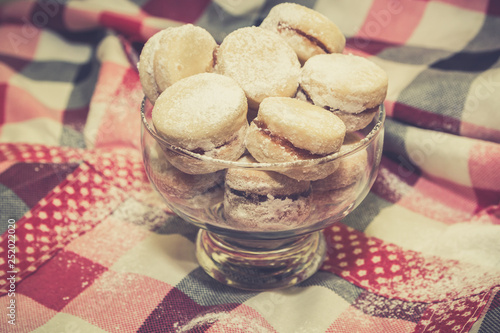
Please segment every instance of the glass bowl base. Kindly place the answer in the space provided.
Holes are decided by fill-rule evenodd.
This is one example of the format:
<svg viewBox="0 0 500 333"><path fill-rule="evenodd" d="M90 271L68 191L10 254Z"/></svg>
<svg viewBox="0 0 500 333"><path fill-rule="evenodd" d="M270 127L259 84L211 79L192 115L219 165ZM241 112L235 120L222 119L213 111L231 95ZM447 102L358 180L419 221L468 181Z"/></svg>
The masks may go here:
<svg viewBox="0 0 500 333"><path fill-rule="evenodd" d="M196 246L196 256L201 267L213 278L227 285L241 289L259 291L278 289L290 287L305 280L311 276L318 270L324 259L326 251L326 247L324 237L321 231L314 232L309 234L288 239L274 240L245 240L226 237L204 230L200 230L197 237Z"/></svg>

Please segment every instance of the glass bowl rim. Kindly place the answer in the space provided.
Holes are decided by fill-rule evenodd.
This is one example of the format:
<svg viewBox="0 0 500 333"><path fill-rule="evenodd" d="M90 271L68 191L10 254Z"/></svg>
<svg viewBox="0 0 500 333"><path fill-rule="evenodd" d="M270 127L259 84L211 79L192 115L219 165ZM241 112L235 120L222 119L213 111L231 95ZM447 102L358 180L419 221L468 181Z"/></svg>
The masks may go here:
<svg viewBox="0 0 500 333"><path fill-rule="evenodd" d="M330 154L319 158L300 160L285 162L263 162L249 163L219 159L213 158L205 155L199 154L177 146L169 142L159 135L149 124L145 114L145 107L148 97L144 97L141 104L141 115L142 125L151 136L162 146L166 147L170 150L183 155L188 156L197 160L222 166L226 168L270 169L293 168L306 167L310 167L338 160L356 153L366 148L374 140L384 127L386 115L385 108L383 103L379 105L379 111L377 115L378 119L372 130L365 137L355 144L353 149L347 151Z"/></svg>

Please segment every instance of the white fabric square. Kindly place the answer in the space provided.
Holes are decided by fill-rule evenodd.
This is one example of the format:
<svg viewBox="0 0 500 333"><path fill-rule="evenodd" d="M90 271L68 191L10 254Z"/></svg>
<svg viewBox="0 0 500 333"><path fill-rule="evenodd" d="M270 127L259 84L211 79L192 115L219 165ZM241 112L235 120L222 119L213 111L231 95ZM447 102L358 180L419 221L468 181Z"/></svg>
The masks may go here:
<svg viewBox="0 0 500 333"><path fill-rule="evenodd" d="M248 0L244 1L224 0L213 0L221 7L227 12L233 16L240 16L249 14L258 10L265 4L265 0Z"/></svg>
<svg viewBox="0 0 500 333"><path fill-rule="evenodd" d="M94 12L110 11L118 14L137 15L141 13L141 10L137 4L131 1L123 0L106 1L98 0L87 0L83 1L69 1L68 6L72 9L91 10Z"/></svg>
<svg viewBox="0 0 500 333"><path fill-rule="evenodd" d="M313 8L327 17L338 26L341 31L347 36L354 36L362 26L367 16L372 4L372 0L357 0L354 6L351 0L338 0L334 1L328 0L318 0Z"/></svg>
<svg viewBox="0 0 500 333"><path fill-rule="evenodd" d="M263 292L243 303L259 312L261 316L267 320L278 332L324 332L338 316L350 306L344 299L331 290L324 287L316 286L312 286L306 288L294 287L280 291Z"/></svg>
<svg viewBox="0 0 500 333"><path fill-rule="evenodd" d="M103 62L109 61L128 68L130 65L121 43L117 37L113 35L109 35L102 40L99 44L97 51L97 56L100 61Z"/></svg>
<svg viewBox="0 0 500 333"><path fill-rule="evenodd" d="M446 228L446 224L434 220L410 210L402 206L397 205L391 205L381 210L365 230L367 236L378 238L386 242L395 244L409 250L421 251L429 248L436 239L436 236L442 232Z"/></svg>
<svg viewBox="0 0 500 333"><path fill-rule="evenodd" d="M461 120L465 122L494 129L500 129L500 112L492 112L492 110L500 110L500 100L498 97L498 93L500 90L500 68L495 68L487 71L483 72L472 82L465 102Z"/></svg>
<svg viewBox="0 0 500 333"><path fill-rule="evenodd" d="M91 104L83 132L85 143L87 148L91 149L95 147L95 144L98 137L99 132L99 128L102 122L102 120L109 105L105 103L95 102Z"/></svg>
<svg viewBox="0 0 500 333"><path fill-rule="evenodd" d="M48 108L58 111L66 110L70 96L75 86L70 82L40 81L30 79L20 74L15 74L9 81L9 83L22 89L28 92L42 104Z"/></svg>
<svg viewBox="0 0 500 333"><path fill-rule="evenodd" d="M396 101L400 93L422 72L427 69L427 65L415 65L399 63L382 59L377 57L370 57L369 59L373 62L377 64L386 71L389 78L389 83L388 88L387 95L386 99L390 101Z"/></svg>
<svg viewBox="0 0 500 333"><path fill-rule="evenodd" d="M411 161L426 173L436 177L448 180L460 185L472 187L468 165L470 150L475 144L476 140L436 131L421 129L414 127L408 127L405 143L406 150Z"/></svg>
<svg viewBox="0 0 500 333"><path fill-rule="evenodd" d="M184 237L176 234L171 235L152 234L124 255L110 268L117 272L129 272L147 276L167 283L171 285L176 285L192 271L198 267L198 264L195 255L195 245L190 241Z"/></svg>
<svg viewBox="0 0 500 333"><path fill-rule="evenodd" d="M463 49L471 39L473 39L480 29L484 20L484 14L474 11L468 10L451 5L436 1L429 2L418 26L412 35L407 41L407 45L453 51L458 51Z"/></svg>
<svg viewBox="0 0 500 333"><path fill-rule="evenodd" d="M11 123L4 124L1 128L0 137L0 142L15 143L26 143L39 144L51 146L60 146L60 139L62 132L62 124L52 119L46 118L37 118L21 122Z"/></svg>
<svg viewBox="0 0 500 333"><path fill-rule="evenodd" d="M65 62L81 64L89 61L92 54L92 48L88 45L81 43L72 43L64 39L55 33L46 29L41 32L39 39L37 48L34 57L34 61L65 61Z"/></svg>
<svg viewBox="0 0 500 333"><path fill-rule="evenodd" d="M103 333L107 332L98 327L93 325L78 317L65 313L61 312L58 313L42 326L32 331L32 333L41 333L64 332L86 332Z"/></svg>
<svg viewBox="0 0 500 333"><path fill-rule="evenodd" d="M380 211L365 231L366 235L379 238L386 242L395 244L405 249L417 251L429 256L436 256L482 266L492 269L498 268L500 264L500 246L498 242L500 235L500 226L494 225L465 222L448 225L434 220L407 209L399 205L392 205Z"/></svg>

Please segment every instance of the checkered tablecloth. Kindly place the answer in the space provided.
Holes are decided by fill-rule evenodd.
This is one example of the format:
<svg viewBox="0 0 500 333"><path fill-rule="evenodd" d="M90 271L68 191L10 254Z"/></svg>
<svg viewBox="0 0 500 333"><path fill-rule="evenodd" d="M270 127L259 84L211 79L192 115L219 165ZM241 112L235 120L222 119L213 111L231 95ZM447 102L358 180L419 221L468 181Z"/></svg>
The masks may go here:
<svg viewBox="0 0 500 333"><path fill-rule="evenodd" d="M298 0L331 18L347 36L346 51L368 57L389 73L384 153L377 181L363 203L343 221L324 231L328 244L328 256L319 273L294 288L271 292L249 292L232 289L209 278L196 263L193 240L198 230L171 213L151 187L144 172L140 149L139 107L143 96L136 68L137 56L146 39L160 29L188 22L203 26L220 42L228 32L240 27L259 24L276 1L242 0L148 0L82 1L43 0L35 1L11 1L0 5L0 241L0 332L8 332L347 332L500 332L500 2L493 0L359 0Z"/></svg>

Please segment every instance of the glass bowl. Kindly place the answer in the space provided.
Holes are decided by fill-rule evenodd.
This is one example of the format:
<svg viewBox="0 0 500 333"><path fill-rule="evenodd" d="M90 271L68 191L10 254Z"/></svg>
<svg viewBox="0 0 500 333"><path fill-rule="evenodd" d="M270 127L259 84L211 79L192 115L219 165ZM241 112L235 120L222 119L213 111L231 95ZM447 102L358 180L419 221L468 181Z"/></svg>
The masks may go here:
<svg viewBox="0 0 500 333"><path fill-rule="evenodd" d="M316 159L282 163L254 163L250 161L229 161L215 159L174 146L157 134L152 123L152 104L144 97L141 108L141 138L143 157L146 172L152 184L165 200L167 206L184 220L200 228L196 243L196 256L201 267L216 280L231 286L248 290L267 290L289 287L307 279L318 270L325 256L326 248L322 230L341 220L356 208L369 192L377 174L382 152L385 112L382 104L370 125L364 129L348 135L350 141L340 152ZM284 186L284 191L279 195L263 192L261 186L249 182L245 190L229 187L229 181L255 175L287 184L288 176L313 172L327 164L335 165L336 171L324 179L300 182L301 186ZM204 174L191 174L181 171L175 166L187 165Z"/></svg>

